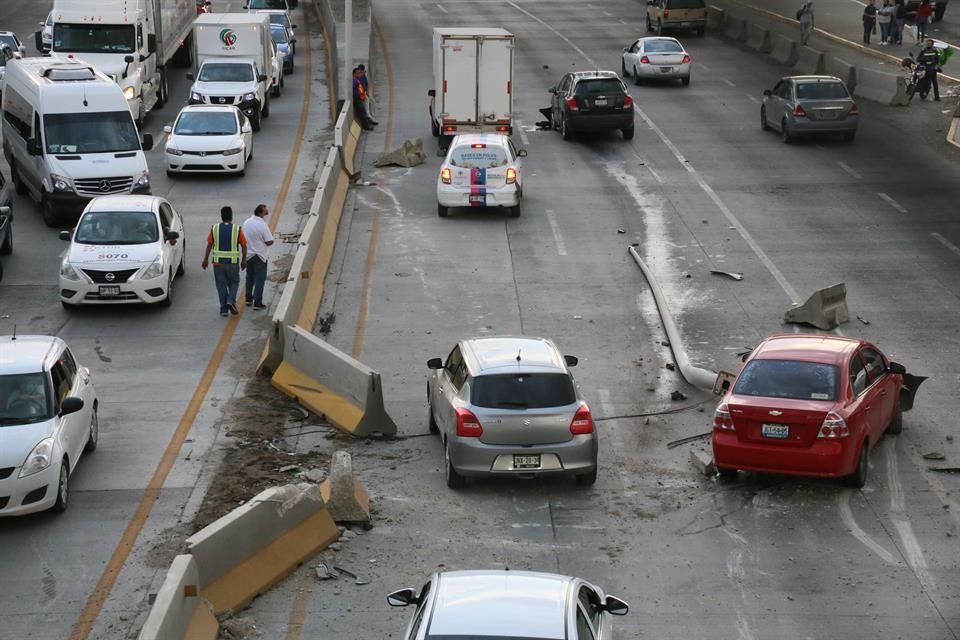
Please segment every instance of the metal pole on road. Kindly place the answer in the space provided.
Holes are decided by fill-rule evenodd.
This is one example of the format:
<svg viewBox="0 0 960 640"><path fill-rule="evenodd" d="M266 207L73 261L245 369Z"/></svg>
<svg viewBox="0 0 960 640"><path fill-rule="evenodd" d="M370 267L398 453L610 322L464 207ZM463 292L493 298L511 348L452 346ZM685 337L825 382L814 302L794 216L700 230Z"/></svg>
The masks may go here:
<svg viewBox="0 0 960 640"><path fill-rule="evenodd" d="M351 72L353 68L352 41L352 0L345 0L345 28L344 41L343 76L345 80L343 86L341 98L346 101L352 101L352 76Z"/></svg>

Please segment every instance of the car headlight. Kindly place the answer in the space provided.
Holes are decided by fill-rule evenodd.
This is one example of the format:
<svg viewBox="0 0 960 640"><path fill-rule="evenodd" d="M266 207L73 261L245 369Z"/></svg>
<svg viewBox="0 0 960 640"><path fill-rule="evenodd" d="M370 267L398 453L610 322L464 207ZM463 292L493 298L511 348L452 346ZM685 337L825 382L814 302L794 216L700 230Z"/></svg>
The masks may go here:
<svg viewBox="0 0 960 640"><path fill-rule="evenodd" d="M252 101L256 100L256 96L254 92L250 92L243 95L243 101Z"/></svg>
<svg viewBox="0 0 960 640"><path fill-rule="evenodd" d="M162 256L158 256L143 273L141 280L142 279L152 279L160 277L164 275L164 268Z"/></svg>
<svg viewBox="0 0 960 640"><path fill-rule="evenodd" d="M195 91L191 91L190 96L190 101L203 103L202 102L204 101L203 96L199 93Z"/></svg>
<svg viewBox="0 0 960 640"><path fill-rule="evenodd" d="M66 192L73 192L74 190L72 182L69 178L55 174L51 174L50 177L52 186L55 191Z"/></svg>
<svg viewBox="0 0 960 640"><path fill-rule="evenodd" d="M69 260L69 257L65 256L62 261L60 267L60 276L67 280L74 281L78 281L81 279L72 265Z"/></svg>
<svg viewBox="0 0 960 640"><path fill-rule="evenodd" d="M149 188L150 182L149 174L146 170L137 176L134 181L134 188Z"/></svg>
<svg viewBox="0 0 960 640"><path fill-rule="evenodd" d="M129 101L135 97L135 89L132 87L128 87L123 90L124 97Z"/></svg>
<svg viewBox="0 0 960 640"><path fill-rule="evenodd" d="M241 147L237 147L237 148L228 149L223 152L224 157L225 156L234 155L241 153L242 149Z"/></svg>
<svg viewBox="0 0 960 640"><path fill-rule="evenodd" d="M167 146L166 148L166 152L172 155L177 156L181 156L183 155L183 151L171 146Z"/></svg>
<svg viewBox="0 0 960 640"><path fill-rule="evenodd" d="M22 466L19 477L25 477L42 471L48 468L52 462L54 441L52 437L40 441L33 449L27 457Z"/></svg>

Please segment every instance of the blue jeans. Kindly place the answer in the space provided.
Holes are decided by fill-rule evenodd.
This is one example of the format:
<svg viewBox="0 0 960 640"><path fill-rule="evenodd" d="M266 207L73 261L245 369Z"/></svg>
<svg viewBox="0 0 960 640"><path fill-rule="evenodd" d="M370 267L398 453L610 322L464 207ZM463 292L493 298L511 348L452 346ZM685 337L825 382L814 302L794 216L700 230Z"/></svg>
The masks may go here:
<svg viewBox="0 0 960 640"><path fill-rule="evenodd" d="M268 262L256 255L251 255L248 259L246 268L245 291L247 303L259 306L263 304L262 299L265 282L267 275L267 268Z"/></svg>
<svg viewBox="0 0 960 640"><path fill-rule="evenodd" d="M924 39L926 35L926 30L929 23L929 17L925 16L916 18L917 36L917 40L918 42Z"/></svg>
<svg viewBox="0 0 960 640"><path fill-rule="evenodd" d="M881 35L881 42L886 42L890 39L891 35L891 22L882 22L879 24Z"/></svg>
<svg viewBox="0 0 960 640"><path fill-rule="evenodd" d="M237 292L239 285L239 275L240 269L238 264L228 264L222 265L214 264L213 269L215 281L220 303L220 311L225 313L228 309L227 305L231 304L235 305Z"/></svg>

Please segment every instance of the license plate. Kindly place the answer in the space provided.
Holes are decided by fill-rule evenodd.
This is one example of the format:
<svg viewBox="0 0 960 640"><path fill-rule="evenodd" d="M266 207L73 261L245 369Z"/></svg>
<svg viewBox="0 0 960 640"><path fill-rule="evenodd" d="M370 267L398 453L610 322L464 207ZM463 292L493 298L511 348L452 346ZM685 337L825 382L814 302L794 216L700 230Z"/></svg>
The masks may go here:
<svg viewBox="0 0 960 640"><path fill-rule="evenodd" d="M821 119L836 119L841 115L839 111L821 111L819 114Z"/></svg>
<svg viewBox="0 0 960 640"><path fill-rule="evenodd" d="M99 295L102 297L114 297L120 294L120 286L99 286Z"/></svg>
<svg viewBox="0 0 960 640"><path fill-rule="evenodd" d="M594 103L596 107L597 106L606 106L609 104L608 103L607 99L595 99Z"/></svg>
<svg viewBox="0 0 960 640"><path fill-rule="evenodd" d="M539 455L514 455L514 468L539 468L541 465L541 456Z"/></svg>
<svg viewBox="0 0 960 640"><path fill-rule="evenodd" d="M762 424L761 433L762 437L780 439L785 439L789 437L789 426L780 424Z"/></svg>
<svg viewBox="0 0 960 640"><path fill-rule="evenodd" d="M469 203L485 203L485 194L469 194Z"/></svg>
<svg viewBox="0 0 960 640"><path fill-rule="evenodd" d="M669 66L665 66L667 67L660 67L661 72L669 72L673 70L673 68Z"/></svg>

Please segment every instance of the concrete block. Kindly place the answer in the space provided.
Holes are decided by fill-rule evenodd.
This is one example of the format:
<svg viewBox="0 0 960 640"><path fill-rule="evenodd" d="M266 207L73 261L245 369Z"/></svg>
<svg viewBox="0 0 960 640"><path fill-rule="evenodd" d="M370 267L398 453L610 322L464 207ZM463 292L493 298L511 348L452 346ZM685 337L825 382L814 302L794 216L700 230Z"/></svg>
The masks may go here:
<svg viewBox="0 0 960 640"><path fill-rule="evenodd" d="M842 80L852 94L857 84L857 67L853 64L847 62L839 58L833 57L826 57L826 73Z"/></svg>
<svg viewBox="0 0 960 640"><path fill-rule="evenodd" d="M784 322L791 323L809 324L823 330L831 330L840 324L849 321L849 314L846 302L846 288L844 283L840 283L815 291L804 303L791 306L785 313Z"/></svg>
<svg viewBox="0 0 960 640"><path fill-rule="evenodd" d="M772 34L772 47L770 53L770 57L781 64L792 66L797 63L798 55L798 43L786 36L779 34Z"/></svg>
<svg viewBox="0 0 960 640"><path fill-rule="evenodd" d="M716 474L716 467L710 454L698 449L691 449L689 453L689 460L696 470L703 475L711 476Z"/></svg>
<svg viewBox="0 0 960 640"><path fill-rule="evenodd" d="M174 558L140 632L137 640L178 640L184 638L197 610L209 611L201 603L197 563L191 555L179 555ZM217 620L213 619L214 628Z"/></svg>
<svg viewBox="0 0 960 640"><path fill-rule="evenodd" d="M821 75L825 73L825 57L823 52L808 46L798 46L798 58L794 68L799 74L816 75Z"/></svg>
<svg viewBox="0 0 960 640"><path fill-rule="evenodd" d="M396 425L385 410L380 374L301 327L288 325L285 329L283 361L272 377L273 385L290 396L296 398L305 407L319 415L323 415L338 429L357 436L368 436L376 433L391 435L396 433Z"/></svg>
<svg viewBox="0 0 960 640"><path fill-rule="evenodd" d="M747 20L726 14L724 16L724 34L727 38L737 42L743 42L746 38L746 21Z"/></svg>
<svg viewBox="0 0 960 640"><path fill-rule="evenodd" d="M349 453L344 451L336 451L331 461L330 475L321 485L321 495L325 502L330 513L336 522L365 523L370 521L369 497L362 483L354 476L351 457Z"/></svg>
<svg viewBox="0 0 960 640"><path fill-rule="evenodd" d="M379 167L395 165L408 168L424 163L426 156L423 150L423 143L420 138L406 139L400 146L392 150L382 154L373 161L374 166Z"/></svg>
<svg viewBox="0 0 960 640"><path fill-rule="evenodd" d="M706 18L707 24L707 30L712 31L722 31L724 28L724 9L714 5L709 5L707 8Z"/></svg>
<svg viewBox="0 0 960 640"><path fill-rule="evenodd" d="M906 78L899 74L889 73L863 68L857 68L857 84L854 92L856 96L890 106L904 105L908 103L906 92Z"/></svg>
<svg viewBox="0 0 960 640"><path fill-rule="evenodd" d="M748 48L756 52L763 53L768 53L772 50L771 35L768 29L763 28L751 23L747 23L747 33L746 44Z"/></svg>

